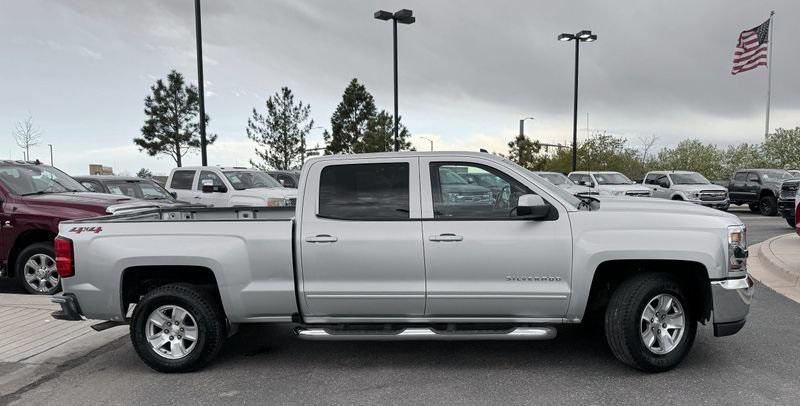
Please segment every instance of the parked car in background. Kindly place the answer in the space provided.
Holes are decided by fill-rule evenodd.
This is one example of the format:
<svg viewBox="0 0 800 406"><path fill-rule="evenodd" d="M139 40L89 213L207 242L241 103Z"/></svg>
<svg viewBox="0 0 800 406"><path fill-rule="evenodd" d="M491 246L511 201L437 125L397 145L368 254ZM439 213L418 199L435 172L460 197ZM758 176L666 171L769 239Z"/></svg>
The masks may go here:
<svg viewBox="0 0 800 406"><path fill-rule="evenodd" d="M492 176L490 173L475 171L471 174L465 171L459 173L457 168L443 168L437 179L440 186L442 200L454 204L461 204L465 206L477 205L493 205L501 194L506 185L495 185L497 180L482 180L486 184L490 184L494 185L492 188L482 186L478 184L477 178L482 178L484 174ZM472 178L472 182L468 180Z"/></svg>
<svg viewBox="0 0 800 406"><path fill-rule="evenodd" d="M796 178L800 178L800 170L794 169L790 169L786 171L789 172L792 176Z"/></svg>
<svg viewBox="0 0 800 406"><path fill-rule="evenodd" d="M569 173L568 178L579 185L588 187L596 191L601 195L625 196L634 197L650 197L651 193L650 189L644 187L640 184L635 183L621 173L612 171L578 171Z"/></svg>
<svg viewBox="0 0 800 406"><path fill-rule="evenodd" d="M297 190L283 187L280 183L264 172L254 169L238 167L201 166L203 167L181 167L172 170L167 181L167 190L175 195L177 199L182 201L214 207L251 206L274 207L292 207L296 205Z"/></svg>
<svg viewBox="0 0 800 406"><path fill-rule="evenodd" d="M134 215L61 223L57 248L65 293L53 298L62 308L52 316L66 320L95 319L129 323L131 344L143 362L159 372L195 371L212 361L231 332L240 324L291 324L299 338L311 340L541 340L556 338L556 328L591 320L600 322L609 348L622 363L647 372L661 372L675 367L689 354L700 323L710 324L716 337L736 334L745 324L755 286L747 271L747 241L745 225L731 214L662 199L627 199L602 196L579 199L509 160L485 153L430 153L410 152L327 156L308 160L301 175L301 204L295 209L244 208L160 209ZM488 173L505 183L493 205L481 199L448 198L452 185L482 187L463 183L464 174ZM714 345L704 336L701 359L738 356L739 347L729 341ZM103 228L101 233L73 232L82 228Z"/></svg>
<svg viewBox="0 0 800 406"><path fill-rule="evenodd" d="M135 177L131 177L107 175L97 175L93 176L79 176L73 177L90 191L100 193L106 193L126 196L149 201L162 207L169 207L188 204L187 202L177 200L172 194L152 180Z"/></svg>
<svg viewBox="0 0 800 406"><path fill-rule="evenodd" d="M643 181L644 186L652 189L652 197L686 201L726 211L729 207L729 202L727 188L712 183L698 172L684 171L652 171L647 173Z"/></svg>
<svg viewBox="0 0 800 406"><path fill-rule="evenodd" d="M550 172L538 171L533 173L543 178L554 185L563 189L574 195L598 195L599 192L589 187L576 184L564 174L556 172Z"/></svg>
<svg viewBox="0 0 800 406"><path fill-rule="evenodd" d="M788 171L780 169L743 169L735 172L729 184L728 189L730 204L739 205L747 204L751 212L758 213L767 216L775 216L778 212L778 196L780 196L781 185L785 181L794 178Z"/></svg>
<svg viewBox="0 0 800 406"><path fill-rule="evenodd" d="M299 182L299 177L300 173L297 171L288 171L275 170L271 171L266 171L270 176L276 180L284 187L288 188L297 189Z"/></svg>
<svg viewBox="0 0 800 406"><path fill-rule="evenodd" d="M778 210L780 214L787 222L790 227L795 228L796 226L796 202L798 190L798 186L800 185L800 179L791 179L783 182L781 188L778 200Z"/></svg>
<svg viewBox="0 0 800 406"><path fill-rule="evenodd" d="M77 181L54 167L36 162L2 160L0 166L0 277L17 278L21 286L30 293L51 295L60 290L60 278L56 272L53 240L57 233L59 221L100 216L132 209L153 208L153 204L128 197L90 192Z"/></svg>

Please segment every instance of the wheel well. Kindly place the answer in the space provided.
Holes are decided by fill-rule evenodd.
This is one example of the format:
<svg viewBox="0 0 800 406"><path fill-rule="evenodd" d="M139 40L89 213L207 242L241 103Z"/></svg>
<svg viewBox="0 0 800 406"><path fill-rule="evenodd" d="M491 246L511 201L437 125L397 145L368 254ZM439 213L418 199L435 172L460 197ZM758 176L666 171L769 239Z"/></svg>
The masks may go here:
<svg viewBox="0 0 800 406"><path fill-rule="evenodd" d="M772 190L767 189L763 189L760 193L760 198L767 196L775 197L775 195Z"/></svg>
<svg viewBox="0 0 800 406"><path fill-rule="evenodd" d="M675 194L672 198L672 200L684 200L682 196Z"/></svg>
<svg viewBox="0 0 800 406"><path fill-rule="evenodd" d="M646 272L663 272L676 276L679 282L685 289L696 319L703 323L710 319L713 304L712 300L710 282L706 268L703 264L691 261L669 260L614 260L605 262L599 265L594 275L585 313L584 320L597 321L602 320L611 295L621 282L633 276Z"/></svg>
<svg viewBox="0 0 800 406"><path fill-rule="evenodd" d="M122 314L127 315L129 305L137 302L148 292L158 287L173 283L181 283L199 286L209 291L221 303L220 295L216 279L211 269L197 266L143 266L129 268L123 271L121 285L121 306Z"/></svg>
<svg viewBox="0 0 800 406"><path fill-rule="evenodd" d="M15 276L16 270L16 264L17 258L20 252L27 247L33 244L41 242L52 242L56 235L56 234L50 231L42 229L37 229L35 230L29 230L22 233L17 237L12 248L9 253L7 268L11 277Z"/></svg>

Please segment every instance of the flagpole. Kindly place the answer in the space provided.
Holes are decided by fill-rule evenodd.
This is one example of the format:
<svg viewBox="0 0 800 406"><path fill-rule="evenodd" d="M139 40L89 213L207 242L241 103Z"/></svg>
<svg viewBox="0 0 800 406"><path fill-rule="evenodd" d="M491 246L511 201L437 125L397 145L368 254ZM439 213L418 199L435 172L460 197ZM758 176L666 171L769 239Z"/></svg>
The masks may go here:
<svg viewBox="0 0 800 406"><path fill-rule="evenodd" d="M768 55L768 61L767 65L768 69L768 78L767 101L766 108L765 131L765 139L769 136L769 119L770 113L771 91L771 69L773 61L772 59L773 39L773 28L774 24L773 20L775 11L773 9L770 13L770 21L768 31L768 48L769 46Z"/></svg>

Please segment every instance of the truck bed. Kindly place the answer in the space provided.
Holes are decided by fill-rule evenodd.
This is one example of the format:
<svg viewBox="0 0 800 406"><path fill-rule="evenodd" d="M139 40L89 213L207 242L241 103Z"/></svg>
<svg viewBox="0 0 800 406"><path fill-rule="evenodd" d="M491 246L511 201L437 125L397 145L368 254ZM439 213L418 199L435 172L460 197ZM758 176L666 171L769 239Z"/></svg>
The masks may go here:
<svg viewBox="0 0 800 406"><path fill-rule="evenodd" d="M75 276L62 279L65 291L78 295L85 317L107 320L123 320L129 309L120 293L120 282L125 283L127 272L145 269L156 274L180 269L188 272L213 275L214 282L218 287L223 307L233 322L290 321L292 314L297 312L293 257L294 208L258 208L254 207L212 208L185 207L156 209L60 223L60 235L73 241L75 256Z"/></svg>

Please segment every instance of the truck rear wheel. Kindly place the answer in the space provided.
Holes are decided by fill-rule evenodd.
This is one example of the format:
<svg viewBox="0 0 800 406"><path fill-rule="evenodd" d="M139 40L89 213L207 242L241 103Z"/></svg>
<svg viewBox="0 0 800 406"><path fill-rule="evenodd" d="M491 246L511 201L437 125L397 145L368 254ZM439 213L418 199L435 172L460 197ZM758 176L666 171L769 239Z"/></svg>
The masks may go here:
<svg viewBox="0 0 800 406"><path fill-rule="evenodd" d="M155 289L147 293L135 307L130 332L131 341L139 357L151 368L160 372L188 372L202 368L214 359L222 347L225 337L225 322L221 307L213 296L201 288L187 284L169 284Z"/></svg>
<svg viewBox="0 0 800 406"><path fill-rule="evenodd" d="M54 250L52 242L41 242L30 245L22 250L17 257L15 270L16 276L24 289L29 293L43 295L52 295L61 290L61 279L56 271Z"/></svg>
<svg viewBox="0 0 800 406"><path fill-rule="evenodd" d="M749 210L753 213L759 213L760 211L760 204L758 203L749 203L748 206Z"/></svg>
<svg viewBox="0 0 800 406"><path fill-rule="evenodd" d="M613 354L622 362L637 369L648 372L662 372L672 369L680 363L691 348L696 334L696 321L682 288L675 279L666 274L651 273L636 276L623 282L614 292L610 300L605 317L605 335Z"/></svg>

